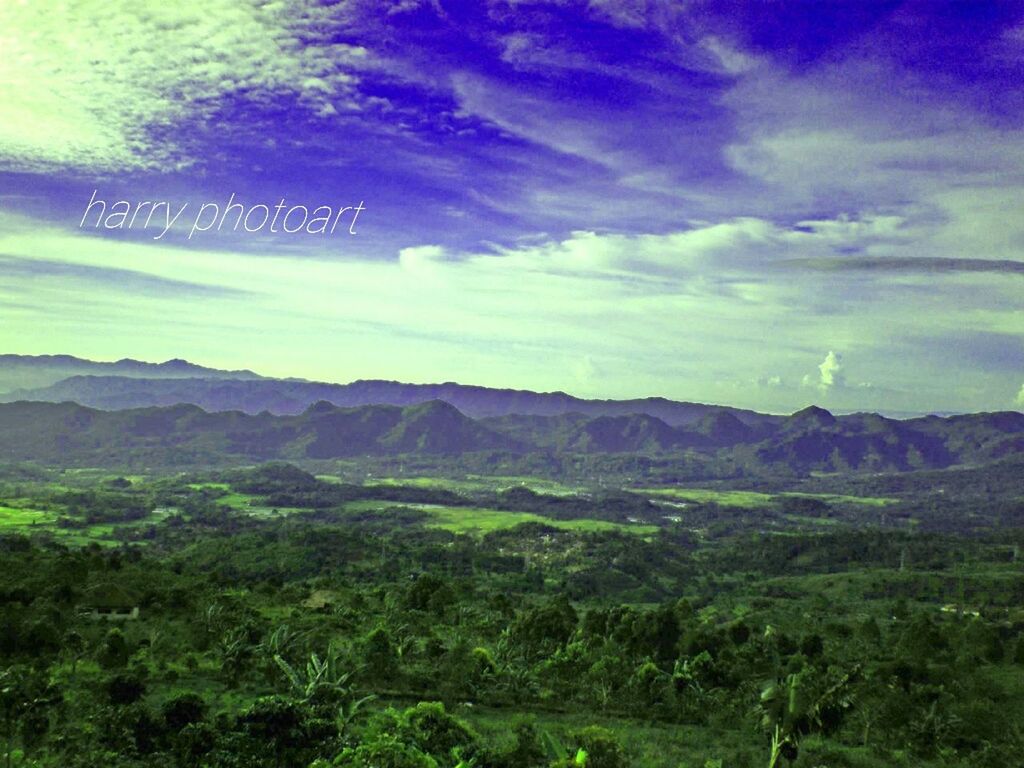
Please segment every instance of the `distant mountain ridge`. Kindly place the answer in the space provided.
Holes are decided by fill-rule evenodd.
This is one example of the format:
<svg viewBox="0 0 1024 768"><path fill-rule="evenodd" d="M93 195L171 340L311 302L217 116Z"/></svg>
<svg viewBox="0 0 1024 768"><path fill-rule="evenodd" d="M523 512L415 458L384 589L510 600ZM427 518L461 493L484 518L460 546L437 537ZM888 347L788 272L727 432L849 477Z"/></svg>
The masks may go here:
<svg viewBox="0 0 1024 768"><path fill-rule="evenodd" d="M652 398L625 400L587 400L559 392L547 393L457 384L410 384L380 380L361 380L346 384L321 383L295 379L273 379L253 376L249 378L213 377L206 376L146 378L138 376L75 375L43 387L22 389L0 394L0 402L27 400L54 402L74 402L91 407L109 410L191 403L209 411L239 410L251 414L267 412L279 415L300 414L313 403L324 401L343 407L382 404L402 406L442 399L473 418L495 417L513 414L547 416L577 413L589 416L621 416L643 413L675 426L693 423L710 414L730 414L745 424L754 426L773 421L779 418L744 409Z"/></svg>
<svg viewBox="0 0 1024 768"><path fill-rule="evenodd" d="M895 421L871 413L836 417L823 409L808 409L753 427L728 414L717 414L688 426L675 427L647 414L589 417L578 414L546 416L517 415L472 419L447 402L436 400L407 406L377 405L342 408L322 400L296 415L248 414L238 411L208 412L192 404L111 411L92 409L73 403L18 402L0 405L0 461L32 461L70 466L155 465L207 465L268 460L343 459L371 456L417 456L456 457L461 455L534 456L545 461L561 455L620 454L628 457L647 456L685 463L702 462L754 472L889 472L985 463L1024 453L1024 415L1013 412Z"/></svg>
<svg viewBox="0 0 1024 768"><path fill-rule="evenodd" d="M0 354L0 393L48 387L64 379L80 375L102 375L124 377L157 379L191 377L246 380L262 378L250 370L227 371L200 366L181 359L173 359L160 363L152 363L126 358L113 362L99 362L67 355L43 355L35 356L8 354Z"/></svg>

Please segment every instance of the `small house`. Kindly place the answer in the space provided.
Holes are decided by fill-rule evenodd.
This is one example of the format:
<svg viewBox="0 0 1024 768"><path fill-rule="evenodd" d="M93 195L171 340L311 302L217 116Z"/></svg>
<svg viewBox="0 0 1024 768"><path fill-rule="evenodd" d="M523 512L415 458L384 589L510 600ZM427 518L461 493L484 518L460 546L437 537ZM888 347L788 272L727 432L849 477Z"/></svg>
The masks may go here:
<svg viewBox="0 0 1024 768"><path fill-rule="evenodd" d="M137 596L117 584L100 584L91 588L87 591L77 609L79 614L94 620L105 620L122 621L137 620L139 616L139 601Z"/></svg>

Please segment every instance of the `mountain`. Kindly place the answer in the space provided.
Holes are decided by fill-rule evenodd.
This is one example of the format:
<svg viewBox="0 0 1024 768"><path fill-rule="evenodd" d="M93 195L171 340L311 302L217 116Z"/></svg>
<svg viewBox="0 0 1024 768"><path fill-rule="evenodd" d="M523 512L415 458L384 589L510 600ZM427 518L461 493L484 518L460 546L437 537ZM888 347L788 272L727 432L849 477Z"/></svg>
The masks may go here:
<svg viewBox="0 0 1024 768"><path fill-rule="evenodd" d="M1014 412L982 413L941 418L933 416L900 421L869 413L858 413L837 417L823 409L812 407L793 414L765 440L755 445L756 465L785 465L800 472L887 471L903 471L991 461L1022 451L1024 447L1024 414Z"/></svg>
<svg viewBox="0 0 1024 768"><path fill-rule="evenodd" d="M98 362L66 355L52 355L32 356L4 354L0 356L0 393L47 387L69 377L84 375L112 376L150 379L155 380L190 377L200 377L208 379L224 379L247 380L261 378L250 370L226 371L203 367L180 359L174 359L161 363L151 363L130 359L124 359L114 362Z"/></svg>
<svg viewBox="0 0 1024 768"><path fill-rule="evenodd" d="M111 410L190 403L209 411L239 410L251 414L267 411L278 415L295 415L321 400L342 407L380 404L403 406L439 400L449 403L473 418L499 417L511 414L553 416L573 413L591 417L645 414L673 426L695 423L707 414L728 414L745 424L756 427L777 422L779 418L741 409L652 398L628 400L586 400L559 392L543 393L521 390L499 389L450 383L421 385L377 380L362 380L346 384L260 378L253 376L243 379L204 376L150 378L102 375L75 375L44 387L20 390L0 395L0 402L27 400L54 402L70 401L100 409Z"/></svg>
<svg viewBox="0 0 1024 768"><path fill-rule="evenodd" d="M707 444L718 446L728 446L751 441L760 433L774 425L770 423L759 424L760 430L742 421L735 415L728 412L720 411L707 414L701 417L692 429L694 433L706 439Z"/></svg>
<svg viewBox="0 0 1024 768"><path fill-rule="evenodd" d="M656 457L663 466L692 465L727 467L750 474L834 472L886 472L977 465L1024 453L1024 414L998 413L898 421L871 414L833 415L822 409L803 411L754 429L728 414L713 414L690 426L676 428L648 414L588 417L578 414L550 416L506 416L474 420L449 403L437 400L407 406L375 405L344 408L322 400L294 415L249 414L239 411L208 412L192 404L107 411L70 403L21 402L0 404L0 461L30 461L67 466L118 466L219 465L275 459L292 461L402 455L443 458L450 463L465 454L498 457L516 454L542 466L561 457L600 454L632 460L639 456Z"/></svg>
<svg viewBox="0 0 1024 768"><path fill-rule="evenodd" d="M571 451L584 453L595 452L624 453L654 453L668 450L680 446L682 434L663 421L647 414L635 414L627 416L600 416L580 425L570 440L568 447Z"/></svg>
<svg viewBox="0 0 1024 768"><path fill-rule="evenodd" d="M69 403L22 402L0 405L0 461L33 461L73 465L90 464L102 466L126 463L180 464L278 458L298 460L401 454L449 455L489 450L523 450L514 440L470 419L445 402L432 402L404 408L380 405L348 409L317 402L301 414L289 416L251 415L237 411L209 413L194 405L103 411Z"/></svg>

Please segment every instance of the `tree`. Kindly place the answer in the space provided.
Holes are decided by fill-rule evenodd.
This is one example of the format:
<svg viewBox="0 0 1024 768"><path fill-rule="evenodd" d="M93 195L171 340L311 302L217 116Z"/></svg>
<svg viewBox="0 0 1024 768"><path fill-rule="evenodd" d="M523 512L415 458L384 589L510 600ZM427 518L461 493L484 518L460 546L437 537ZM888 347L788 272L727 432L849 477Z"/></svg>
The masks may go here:
<svg viewBox="0 0 1024 768"><path fill-rule="evenodd" d="M444 705L439 702L421 702L414 707L407 709L402 715L399 733L407 742L415 745L425 753L440 761L447 763L458 763L462 758L471 757L478 751L478 737L462 722L446 712Z"/></svg>
<svg viewBox="0 0 1024 768"><path fill-rule="evenodd" d="M357 747L345 749L331 764L322 761L313 764L310 768L328 768L332 766L338 768L438 768L437 760L416 747L406 743L393 734L384 733L376 735L365 741Z"/></svg>
<svg viewBox="0 0 1024 768"><path fill-rule="evenodd" d="M239 717L239 724L246 735L252 742L254 758L269 751L271 757L270 764L276 768L300 763L300 756L307 750L306 713L302 705L279 696L272 696L259 698Z"/></svg>
<svg viewBox="0 0 1024 768"><path fill-rule="evenodd" d="M204 719L206 711L206 704L200 696L194 693L184 693L165 702L162 708L162 713L167 729L175 733L179 732L188 725L200 722Z"/></svg>
<svg viewBox="0 0 1024 768"><path fill-rule="evenodd" d="M59 691L45 679L44 673L21 666L11 666L0 671L0 734L4 738L6 767L11 768L15 743L19 738L26 749L35 744L49 727L48 709L61 699Z"/></svg>
<svg viewBox="0 0 1024 768"><path fill-rule="evenodd" d="M70 631L65 635L62 643L64 652L71 660L71 672L73 678L76 675L78 662L85 651L85 641L81 634L76 631Z"/></svg>
<svg viewBox="0 0 1024 768"><path fill-rule="evenodd" d="M568 641L577 628L578 618L576 611L564 596L560 596L546 604L526 611L512 626L511 634L514 641L520 646L527 657L535 659L550 655Z"/></svg>
<svg viewBox="0 0 1024 768"><path fill-rule="evenodd" d="M498 768L543 768L548 764L547 755L541 743L540 736L533 721L529 719L518 719L513 724L512 728L515 740L511 748L497 757L496 762Z"/></svg>
<svg viewBox="0 0 1024 768"><path fill-rule="evenodd" d="M138 701L145 694L145 685L141 678L135 673L119 673L111 678L107 683L106 687L110 703L119 706L124 706Z"/></svg>
<svg viewBox="0 0 1024 768"><path fill-rule="evenodd" d="M97 659L101 666L107 669L124 667L130 655L130 650L124 635L120 629L115 627L109 630L105 637Z"/></svg>
<svg viewBox="0 0 1024 768"><path fill-rule="evenodd" d="M390 635L384 627L377 627L366 637L364 647L364 657L368 668L372 675L379 679L389 677L395 672L397 665L397 654Z"/></svg>

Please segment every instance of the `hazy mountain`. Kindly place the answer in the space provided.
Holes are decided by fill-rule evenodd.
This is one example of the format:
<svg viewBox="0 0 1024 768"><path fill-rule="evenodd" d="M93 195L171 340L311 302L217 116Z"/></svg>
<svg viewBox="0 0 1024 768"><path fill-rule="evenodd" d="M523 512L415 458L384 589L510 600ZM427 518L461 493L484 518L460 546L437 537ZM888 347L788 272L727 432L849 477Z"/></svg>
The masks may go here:
<svg viewBox="0 0 1024 768"><path fill-rule="evenodd" d="M177 359L169 360L162 363L151 363L130 359L124 359L114 362L97 362L68 355L50 355L34 356L3 354L0 358L0 393L46 387L69 377L81 375L96 375L156 379L199 377L210 379L259 379L258 375L249 370L227 371L208 368Z"/></svg>
<svg viewBox="0 0 1024 768"><path fill-rule="evenodd" d="M44 387L25 389L0 395L0 401L32 400L54 402L70 401L96 408L109 410L190 403L209 411L238 410L253 414L265 411L280 415L301 413L314 403L325 401L344 408L378 403L403 406L436 400L446 401L473 418L495 417L512 414L550 416L574 413L589 416L626 416L641 413L659 419L673 427L694 423L709 414L730 414L743 423L753 426L775 423L779 418L746 410L653 398L630 400L585 400L562 393L540 393L521 390L499 389L450 383L423 385L371 380L342 384L251 377L242 381L228 377L154 378L115 376L76 375Z"/></svg>
<svg viewBox="0 0 1024 768"><path fill-rule="evenodd" d="M415 455L457 458L459 454L493 452L536 455L541 459L558 454L609 454L658 456L669 460L702 454L706 460L757 472L898 471L983 463L1013 454L1024 454L1024 414L1002 413L896 421L868 413L836 417L822 409L801 412L756 429L717 414L691 427L675 427L643 413L626 416L512 416L474 420L442 400L408 406L378 405L342 408L321 400L297 415L247 414L239 411L207 412L194 405L104 411L70 403L20 402L0 405L0 461L35 461L65 465L111 466L129 463L154 465L223 464L240 460L356 458L362 456Z"/></svg>

